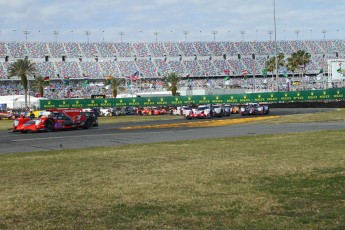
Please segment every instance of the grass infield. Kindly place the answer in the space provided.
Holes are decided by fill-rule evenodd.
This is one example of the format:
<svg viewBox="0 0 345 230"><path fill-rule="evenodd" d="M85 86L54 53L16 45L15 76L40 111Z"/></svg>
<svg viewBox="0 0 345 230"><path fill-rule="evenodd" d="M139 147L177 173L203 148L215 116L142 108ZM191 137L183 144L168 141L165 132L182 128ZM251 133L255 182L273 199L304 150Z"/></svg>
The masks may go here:
<svg viewBox="0 0 345 230"><path fill-rule="evenodd" d="M345 229L345 157L344 152L345 130L339 131L328 131L214 139L165 143L132 145L108 148L97 148L4 155L0 155L0 229L143 229L318 229Z"/></svg>

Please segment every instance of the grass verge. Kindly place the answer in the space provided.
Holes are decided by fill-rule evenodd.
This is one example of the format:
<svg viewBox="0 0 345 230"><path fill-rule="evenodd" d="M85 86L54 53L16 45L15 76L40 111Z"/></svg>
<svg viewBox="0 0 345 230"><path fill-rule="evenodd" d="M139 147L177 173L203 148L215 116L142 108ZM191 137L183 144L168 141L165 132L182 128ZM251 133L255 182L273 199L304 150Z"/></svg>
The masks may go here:
<svg viewBox="0 0 345 230"><path fill-rule="evenodd" d="M28 229L75 228L120 229L164 229L168 228L179 229L318 229L343 229L345 225L345 158L344 154L345 130L227 138L167 143L133 145L109 148L98 148L5 155L0 155L0 224L0 228Z"/></svg>

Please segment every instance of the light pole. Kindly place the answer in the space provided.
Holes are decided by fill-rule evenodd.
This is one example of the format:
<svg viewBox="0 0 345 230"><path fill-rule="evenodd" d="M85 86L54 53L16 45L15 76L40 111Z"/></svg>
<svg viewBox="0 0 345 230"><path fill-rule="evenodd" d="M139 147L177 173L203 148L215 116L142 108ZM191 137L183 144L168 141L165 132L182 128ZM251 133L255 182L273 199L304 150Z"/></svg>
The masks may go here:
<svg viewBox="0 0 345 230"><path fill-rule="evenodd" d="M323 29L325 30L320 31L323 33L323 38L325 41L325 35L326 37L327 30Z"/></svg>
<svg viewBox="0 0 345 230"><path fill-rule="evenodd" d="M187 36L189 33L189 31L183 31L183 34L185 35L185 39L187 42Z"/></svg>
<svg viewBox="0 0 345 230"><path fill-rule="evenodd" d="M57 44L57 39L59 32L60 31L54 30L53 33L55 37L55 41Z"/></svg>
<svg viewBox="0 0 345 230"><path fill-rule="evenodd" d="M91 35L91 31L85 31L85 33L87 37L87 43L89 43L89 36Z"/></svg>
<svg viewBox="0 0 345 230"><path fill-rule="evenodd" d="M242 36L242 41L244 41L244 34L247 32L243 30L241 30L240 33Z"/></svg>
<svg viewBox="0 0 345 230"><path fill-rule="evenodd" d="M255 70L255 54L252 54L253 64L253 90L254 94L256 90L256 85Z"/></svg>
<svg viewBox="0 0 345 230"><path fill-rule="evenodd" d="M157 30L155 33L154 31L155 39L156 43L157 43L159 32Z"/></svg>
<svg viewBox="0 0 345 230"><path fill-rule="evenodd" d="M30 31L28 30L24 30L23 32L25 36L26 40L27 43L28 36L30 33Z"/></svg>
<svg viewBox="0 0 345 230"><path fill-rule="evenodd" d="M74 31L72 30L71 29L72 37L72 42L74 42L74 33L73 35Z"/></svg>
<svg viewBox="0 0 345 230"><path fill-rule="evenodd" d="M299 38L300 30L295 30L295 32L297 40L298 42Z"/></svg>
<svg viewBox="0 0 345 230"><path fill-rule="evenodd" d="M274 41L275 45L275 61L276 77L276 83L277 91L279 91L278 78L278 59L277 44L276 27L276 13L275 4L275 0L273 0L274 10L274 33L275 43Z"/></svg>
<svg viewBox="0 0 345 230"><path fill-rule="evenodd" d="M219 32L215 30L214 29L211 33L213 34L214 40L214 42L216 38L216 34Z"/></svg>
<svg viewBox="0 0 345 230"><path fill-rule="evenodd" d="M270 29L268 32L270 39L271 42L271 37L273 33L272 29L271 31Z"/></svg>
<svg viewBox="0 0 345 230"><path fill-rule="evenodd" d="M121 42L122 44L122 37L124 34L124 32L120 31L118 34L120 35Z"/></svg>

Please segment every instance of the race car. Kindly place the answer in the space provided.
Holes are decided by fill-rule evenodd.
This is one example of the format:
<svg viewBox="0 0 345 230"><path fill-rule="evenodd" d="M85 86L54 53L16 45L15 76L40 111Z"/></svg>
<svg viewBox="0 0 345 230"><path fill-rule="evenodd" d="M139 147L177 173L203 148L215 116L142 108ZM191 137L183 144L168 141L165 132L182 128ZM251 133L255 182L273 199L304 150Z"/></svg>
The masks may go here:
<svg viewBox="0 0 345 230"><path fill-rule="evenodd" d="M213 116L216 117L220 118L226 116L225 109L223 105L212 105L211 108L213 112Z"/></svg>
<svg viewBox="0 0 345 230"><path fill-rule="evenodd" d="M223 106L224 108L225 117L226 116L230 116L233 110L233 107L231 105L227 104Z"/></svg>
<svg viewBox="0 0 345 230"><path fill-rule="evenodd" d="M81 109L52 109L48 110L37 118L27 117L22 116L16 119L15 120L13 126L13 132L22 132L22 133L42 131L50 132L54 130L72 129L77 128L82 128L87 129L98 126L98 120L96 115L92 112L86 112Z"/></svg>
<svg viewBox="0 0 345 230"><path fill-rule="evenodd" d="M205 118L209 118L213 117L213 111L210 105L201 105L191 113L185 115L188 120L195 118L200 118L198 119Z"/></svg>
<svg viewBox="0 0 345 230"><path fill-rule="evenodd" d="M240 106L234 105L230 106L232 107L232 111L231 112L232 114L236 114L240 113Z"/></svg>
<svg viewBox="0 0 345 230"><path fill-rule="evenodd" d="M242 116L249 115L259 115L268 114L269 112L269 107L266 105L261 105L258 103L247 103L247 104L241 107L240 109L240 113Z"/></svg>

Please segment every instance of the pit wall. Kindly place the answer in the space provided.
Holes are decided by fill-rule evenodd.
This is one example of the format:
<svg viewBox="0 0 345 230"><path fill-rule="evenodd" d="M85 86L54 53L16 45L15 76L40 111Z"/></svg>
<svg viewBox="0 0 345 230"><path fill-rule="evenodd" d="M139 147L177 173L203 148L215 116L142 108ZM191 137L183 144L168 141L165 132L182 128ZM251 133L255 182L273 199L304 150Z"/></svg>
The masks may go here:
<svg viewBox="0 0 345 230"><path fill-rule="evenodd" d="M338 88L336 89L302 91L278 92L259 93L241 94L217 95L191 96L177 96L134 98L104 98L84 99L80 99L40 100L40 110L55 108L82 108L105 107L139 106L149 107L160 106L176 106L192 104L243 104L251 102L266 103L292 103L296 102L329 101L345 101L345 88Z"/></svg>

